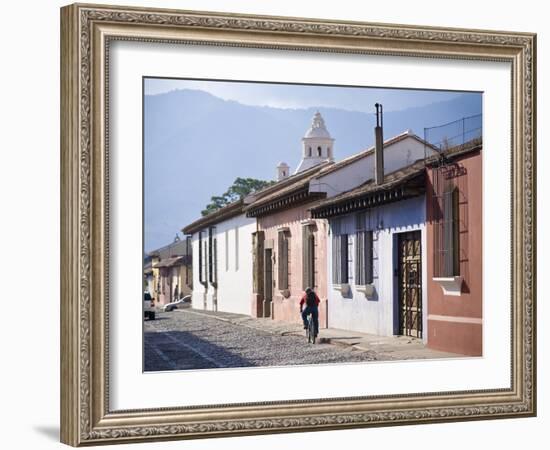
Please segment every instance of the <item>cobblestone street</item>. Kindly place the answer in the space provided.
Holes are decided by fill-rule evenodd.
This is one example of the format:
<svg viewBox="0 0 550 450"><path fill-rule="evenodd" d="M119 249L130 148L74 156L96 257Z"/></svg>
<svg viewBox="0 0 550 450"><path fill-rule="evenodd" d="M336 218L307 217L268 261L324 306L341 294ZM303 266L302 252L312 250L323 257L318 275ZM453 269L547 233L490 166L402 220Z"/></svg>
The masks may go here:
<svg viewBox="0 0 550 450"><path fill-rule="evenodd" d="M286 335L249 327L185 310L166 313L157 313L157 320L145 321L144 332L145 371L152 371L263 366L273 366L356 362L386 359L371 351L322 343L312 345L307 343L305 336Z"/></svg>

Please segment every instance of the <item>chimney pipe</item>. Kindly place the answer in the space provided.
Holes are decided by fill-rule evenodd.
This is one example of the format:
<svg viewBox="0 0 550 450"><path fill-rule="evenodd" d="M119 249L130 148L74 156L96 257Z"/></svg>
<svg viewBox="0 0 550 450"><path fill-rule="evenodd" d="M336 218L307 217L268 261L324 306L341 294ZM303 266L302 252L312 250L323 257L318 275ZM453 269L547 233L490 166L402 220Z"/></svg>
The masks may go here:
<svg viewBox="0 0 550 450"><path fill-rule="evenodd" d="M376 112L375 142L375 181L378 185L382 184L384 180L384 176L383 133L383 109L382 104L377 103L375 104Z"/></svg>

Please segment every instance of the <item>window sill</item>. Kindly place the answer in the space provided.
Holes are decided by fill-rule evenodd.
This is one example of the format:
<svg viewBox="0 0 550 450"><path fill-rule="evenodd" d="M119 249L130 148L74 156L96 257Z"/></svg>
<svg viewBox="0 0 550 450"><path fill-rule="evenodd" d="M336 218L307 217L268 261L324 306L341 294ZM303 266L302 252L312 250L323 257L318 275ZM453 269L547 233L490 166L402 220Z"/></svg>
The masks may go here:
<svg viewBox="0 0 550 450"><path fill-rule="evenodd" d="M348 283L345 283L341 284L334 284L333 287L335 290L340 291L343 296L349 295L350 291L351 293L351 288L349 284Z"/></svg>
<svg viewBox="0 0 550 450"><path fill-rule="evenodd" d="M363 293L367 297L373 297L375 288L373 284L368 284L366 285L356 285L355 288L357 291Z"/></svg>
<svg viewBox="0 0 550 450"><path fill-rule="evenodd" d="M282 289L284 290L280 290L281 295L286 299L290 297L290 290L288 289Z"/></svg>
<svg viewBox="0 0 550 450"><path fill-rule="evenodd" d="M433 281L437 283L441 286L444 295L451 296L461 296L461 289L463 278L462 276L453 276L451 277L434 277Z"/></svg>

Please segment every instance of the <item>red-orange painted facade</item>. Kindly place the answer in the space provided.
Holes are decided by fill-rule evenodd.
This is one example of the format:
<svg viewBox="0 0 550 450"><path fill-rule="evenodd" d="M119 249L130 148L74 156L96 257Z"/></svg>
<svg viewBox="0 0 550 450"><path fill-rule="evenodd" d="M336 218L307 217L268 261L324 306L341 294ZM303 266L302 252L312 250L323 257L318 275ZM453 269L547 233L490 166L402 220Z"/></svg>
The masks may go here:
<svg viewBox="0 0 550 450"><path fill-rule="evenodd" d="M435 228L434 217L434 189L433 185L434 173L433 169L428 169L426 194L427 212L428 297L427 326L428 335L427 344L429 348L472 356L481 356L483 352L482 343L483 321L482 279L483 273L482 256L482 156L480 150L457 157L453 162L456 166L455 184L459 190L459 261L460 275L463 279L459 296L444 295L442 288L438 282L434 281Z"/></svg>

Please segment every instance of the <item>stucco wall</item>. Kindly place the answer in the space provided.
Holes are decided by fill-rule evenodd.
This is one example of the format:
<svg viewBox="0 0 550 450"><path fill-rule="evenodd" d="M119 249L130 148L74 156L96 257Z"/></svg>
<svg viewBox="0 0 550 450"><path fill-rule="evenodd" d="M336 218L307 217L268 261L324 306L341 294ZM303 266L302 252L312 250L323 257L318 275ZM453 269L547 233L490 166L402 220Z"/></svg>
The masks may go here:
<svg viewBox="0 0 550 450"><path fill-rule="evenodd" d="M191 243L192 249L192 265L193 269L192 274L193 279L192 302L192 307L196 309L205 309L205 298L207 291L207 286L200 283L199 262L199 247L200 243L199 238L199 232L192 234L192 239Z"/></svg>
<svg viewBox="0 0 550 450"><path fill-rule="evenodd" d="M387 336L395 335L398 330L398 317L397 278L394 270L397 266L397 233L420 230L421 234L422 272L422 300L424 313L426 309L426 290L425 292L427 269L425 263L426 258L425 219L425 196L420 196L372 209L367 215L367 228L374 230L373 243L373 282L375 290L373 297L368 297L355 286L355 214L339 217L341 232L349 234L348 259L352 262L348 265L350 292L346 297L332 284L332 240L330 235L327 241L328 256L327 260L328 286L328 327ZM332 228L335 219L331 219L330 223ZM424 330L426 320L424 315Z"/></svg>
<svg viewBox="0 0 550 450"><path fill-rule="evenodd" d="M252 234L256 229L256 219L248 218L243 214L215 224L215 235L217 242L217 282L215 286L207 279L206 286L199 282L199 232L192 235L193 260L193 278L192 307L198 309L216 310L251 315L250 300L252 292ZM203 242L208 241L208 229L204 229Z"/></svg>
<svg viewBox="0 0 550 450"><path fill-rule="evenodd" d="M217 301L218 310L251 315L250 299L252 292L252 277L253 273L252 262L252 233L256 231L256 219L240 215L216 225L218 254L218 278ZM235 235L238 227L238 239ZM238 253L238 265L236 259L236 253Z"/></svg>
<svg viewBox="0 0 550 450"><path fill-rule="evenodd" d="M309 205L305 204L269 215L258 219L258 229L265 231L265 246L273 245L273 272L274 276L273 305L272 319L293 322L300 322L299 307L299 302L304 292L303 287L303 267L302 252L304 227L302 222L311 218L307 210ZM314 289L321 301L319 322L321 327L326 327L327 276L326 269L326 239L328 228L327 220L315 220L316 227L315 236L315 284ZM286 299L278 288L278 253L277 243L278 235L280 227L288 227L290 236L289 255L289 286L290 296Z"/></svg>
<svg viewBox="0 0 550 450"><path fill-rule="evenodd" d="M456 183L459 189L459 221L460 275L464 277L460 296L444 295L441 286L433 281L434 267L433 257L428 259L428 290L429 294L428 317L428 346L435 349L474 356L482 356L482 278L483 274L482 257L482 157L480 151L457 160L460 167L465 168L465 173L457 178ZM434 175L430 172L428 177L427 198L427 223L428 249L430 256L434 251L434 225L430 219L433 215L432 190L431 181Z"/></svg>

